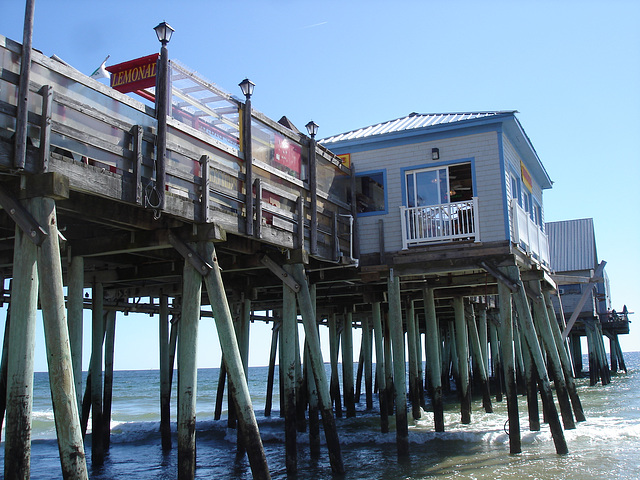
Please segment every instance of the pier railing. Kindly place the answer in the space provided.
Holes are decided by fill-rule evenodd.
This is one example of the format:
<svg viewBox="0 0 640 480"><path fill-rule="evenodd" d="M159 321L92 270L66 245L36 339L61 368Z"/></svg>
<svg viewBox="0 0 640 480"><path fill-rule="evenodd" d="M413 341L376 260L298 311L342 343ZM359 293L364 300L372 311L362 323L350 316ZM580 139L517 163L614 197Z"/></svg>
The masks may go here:
<svg viewBox="0 0 640 480"><path fill-rule="evenodd" d="M423 245L431 243L465 239L473 239L477 241L479 236L478 219L478 207L477 196L467 201L415 207L400 207L403 245L403 249L413 246Z"/></svg>
<svg viewBox="0 0 640 480"><path fill-rule="evenodd" d="M517 202L512 200L512 214L513 236L513 242L519 245L545 265L549 265L549 248L548 239L546 235L538 225L531 219L529 215Z"/></svg>
<svg viewBox="0 0 640 480"><path fill-rule="evenodd" d="M162 212L157 211L159 193L155 182L156 162L155 148L157 124L152 107L108 87L61 62L33 51L30 77L27 173L57 171L68 177L72 190L131 204L193 223L216 223L229 232L246 235L246 202L254 203L254 238L285 248L309 248L310 230L315 227L318 233L318 255L331 261L348 255L352 247L351 210L348 198L351 173L333 154L319 145L315 149L317 177L317 224L311 224L308 172L310 142L308 137L285 127L256 111L252 111L253 185L245 185L246 170L239 121L244 109L243 103L175 63L172 68L172 82L181 88L173 88L172 116L168 119L165 206ZM20 44L0 36L0 168L12 170L13 135L15 130L21 51Z"/></svg>

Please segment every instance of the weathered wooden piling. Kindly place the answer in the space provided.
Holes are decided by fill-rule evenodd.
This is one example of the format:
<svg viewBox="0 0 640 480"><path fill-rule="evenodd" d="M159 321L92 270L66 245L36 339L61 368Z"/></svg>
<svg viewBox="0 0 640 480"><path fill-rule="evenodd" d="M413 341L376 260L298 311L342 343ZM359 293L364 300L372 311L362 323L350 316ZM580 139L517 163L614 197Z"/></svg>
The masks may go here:
<svg viewBox="0 0 640 480"><path fill-rule="evenodd" d="M480 378L480 382L483 399L483 407L486 413L492 413L493 409L491 401L491 396L489 388L488 378L485 365L486 363L483 354L483 348L481 347L480 338L477 327L473 305L469 303L465 305L465 317L467 321L468 330L471 349L473 356L477 359L475 364L479 371L477 372Z"/></svg>
<svg viewBox="0 0 640 480"><path fill-rule="evenodd" d="M471 395L469 377L469 355L468 332L464 309L463 297L455 296L453 300L455 319L455 341L457 349L457 353L459 374L459 381L456 386L458 390L461 403L461 423L468 424L471 422Z"/></svg>
<svg viewBox="0 0 640 480"><path fill-rule="evenodd" d="M379 405L381 421L381 433L387 433L389 429L388 419L387 392L385 373L385 363L389 359L385 359L383 346L381 314L381 306L379 301L372 303L372 319L374 334L374 339L376 355L376 378L378 387Z"/></svg>
<svg viewBox="0 0 640 480"><path fill-rule="evenodd" d="M104 459L104 444L102 412L103 408L102 396L103 392L102 374L103 356L102 346L104 341L104 311L103 306L104 296L102 284L94 282L92 296L93 303L92 308L92 347L91 362L90 366L91 370L91 407L92 429L91 457L92 465L98 466L103 464Z"/></svg>
<svg viewBox="0 0 640 480"><path fill-rule="evenodd" d="M504 282L498 280L498 288L500 320L499 330L501 353L500 357L502 361L503 369L504 382L508 413L509 435L510 453L513 454L521 453L521 440L516 383L514 349L513 318L513 314L511 290Z"/></svg>
<svg viewBox="0 0 640 480"><path fill-rule="evenodd" d="M105 341L104 354L105 358L104 375L103 408L103 424L102 428L104 448L108 451L110 444L110 430L113 390L114 358L116 319L116 310L110 310L106 313L105 326Z"/></svg>
<svg viewBox="0 0 640 480"><path fill-rule="evenodd" d="M296 422L297 418L295 400L295 353L297 322L297 313L295 292L287 284L283 283L282 324L280 331L280 352L281 379L284 397L285 441L285 466L288 474L294 474L297 470L297 433ZM284 265L285 270L291 276L292 267Z"/></svg>
<svg viewBox="0 0 640 480"><path fill-rule="evenodd" d="M505 268L505 272L513 281L517 288L513 293L514 302L518 316L518 322L530 351L539 377L540 392L545 412L545 416L549 424L557 453L562 454L567 453L568 449L562 428L555 405L548 376L541 349L538 340L527 298L525 290L521 280L519 271L517 266L510 266Z"/></svg>
<svg viewBox="0 0 640 480"><path fill-rule="evenodd" d="M204 278L216 325L222 352L229 378L229 389L233 389L236 402L239 425L239 434L243 436L243 443L247 452L253 476L257 479L269 479L270 475L264 451L250 397L248 387L241 360L238 346L233 331L233 323L220 272L220 268L213 243L207 242L200 246L200 251L204 261L213 268Z"/></svg>
<svg viewBox="0 0 640 480"><path fill-rule="evenodd" d="M407 343L409 359L409 392L412 408L412 414L414 419L419 419L421 415L420 410L420 396L419 392L421 380L418 375L418 352L416 342L416 333L415 310L413 300L408 299L406 303L406 307Z"/></svg>
<svg viewBox="0 0 640 480"><path fill-rule="evenodd" d="M69 264L68 271L67 316L71 354L72 358L74 380L78 406L78 412L81 412L82 400L82 362L83 340L84 279L84 258L80 256L73 256Z"/></svg>
<svg viewBox="0 0 640 480"><path fill-rule="evenodd" d="M32 410L35 330L36 312L38 289L37 248L27 233L16 225L14 245L12 294L12 316L14 320L10 323L6 405L4 479L19 479L30 478L31 431L31 414ZM34 201L29 200L23 203L28 209Z"/></svg>
<svg viewBox="0 0 640 480"><path fill-rule="evenodd" d="M39 295L41 303L49 372L50 389L56 427L57 438L63 479L87 478L87 470L79 418L69 339L64 297L55 201L51 198L44 197L35 200L34 217L47 232L47 236L37 250L37 256L39 283Z"/></svg>
<svg viewBox="0 0 640 480"><path fill-rule="evenodd" d="M384 366L385 370L385 383L387 394L387 411L388 415L393 415L395 406L395 390L393 364L391 336L390 319L389 311L387 309L384 313L383 330L383 345L385 362Z"/></svg>
<svg viewBox="0 0 640 480"><path fill-rule="evenodd" d="M331 402L322 355L320 347L320 342L315 315L311 300L308 284L302 264L293 264L293 276L300 286L297 296L305 332L305 336L308 340L310 361L318 393L318 403L322 418L331 467L334 473L344 473L344 467L338 434L331 407Z"/></svg>
<svg viewBox="0 0 640 480"><path fill-rule="evenodd" d="M530 352L521 332L517 328L516 333L518 338L514 338L514 343L519 343L523 349L522 356L524 368L524 379L526 391L529 426L529 431L540 431L540 423L538 401L538 377L534 367Z"/></svg>
<svg viewBox="0 0 640 480"><path fill-rule="evenodd" d="M165 450L171 449L171 443L172 445L170 424L171 420L170 408L171 388L171 371L174 365L170 365L169 340L169 318L168 297L162 294L159 299L159 356L160 378L160 425L162 448Z"/></svg>
<svg viewBox="0 0 640 480"><path fill-rule="evenodd" d="M197 349L198 327L200 312L202 284L202 278L200 274L189 262L185 261L183 273L182 309L179 327L177 348L178 374L177 429L178 455L178 478L186 480L194 478L196 463L196 407L197 385Z"/></svg>
<svg viewBox="0 0 640 480"><path fill-rule="evenodd" d="M343 395L347 418L356 416L355 403L353 360L353 336L352 332L353 326L353 316L352 312L347 312L343 317L342 344L342 358L343 380Z"/></svg>
<svg viewBox="0 0 640 480"><path fill-rule="evenodd" d="M264 414L268 417L271 415L273 392L273 388L275 372L275 363L278 345L279 330L281 325L281 321L274 321L272 329L272 334L270 352L268 369L266 397Z"/></svg>
<svg viewBox="0 0 640 480"><path fill-rule="evenodd" d="M400 279L391 273L388 283L389 317L390 330L392 338L394 382L396 411L396 441L399 456L407 456L409 448L408 431L405 367L406 363L405 356L404 334L402 322L402 312L400 290Z"/></svg>
<svg viewBox="0 0 640 480"><path fill-rule="evenodd" d="M329 315L328 321L329 335L330 361L331 374L330 377L330 395L335 408L336 415L338 418L342 417L342 406L339 382L338 369L338 356L340 335L338 334L337 317L335 313Z"/></svg>
<svg viewBox="0 0 640 480"><path fill-rule="evenodd" d="M444 412L442 388L440 346L440 329L437 321L435 303L434 290L426 287L423 291L423 297L425 308L426 327L425 344L425 348L427 353L426 368L427 376L432 389L431 394L434 416L434 427L437 432L444 432Z"/></svg>
<svg viewBox="0 0 640 480"><path fill-rule="evenodd" d="M531 299L534 323L539 336L545 349L547 361L553 380L564 426L565 429L575 429L575 424L570 401L563 370L548 316L547 311L539 281L530 281L527 286L532 293Z"/></svg>
<svg viewBox="0 0 640 480"><path fill-rule="evenodd" d="M498 338L498 327L496 324L500 322L500 319L495 317L493 313L489 317L488 325L489 331L492 370L494 378L495 402L502 402L503 384L503 369L500 351L500 346Z"/></svg>
<svg viewBox="0 0 640 480"><path fill-rule="evenodd" d="M372 342L370 324L369 318L365 317L362 321L363 354L364 358L365 395L365 401L367 410L371 410L373 407L373 401L372 354Z"/></svg>

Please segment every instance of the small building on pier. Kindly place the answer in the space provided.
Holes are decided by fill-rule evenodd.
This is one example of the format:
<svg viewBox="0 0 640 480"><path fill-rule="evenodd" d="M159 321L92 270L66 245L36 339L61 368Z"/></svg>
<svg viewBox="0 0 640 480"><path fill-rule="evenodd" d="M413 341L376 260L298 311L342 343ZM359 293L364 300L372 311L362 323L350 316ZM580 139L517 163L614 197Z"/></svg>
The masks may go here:
<svg viewBox="0 0 640 480"><path fill-rule="evenodd" d="M552 277L557 284L557 296L552 297L559 320L565 326L565 336L569 339L575 372L579 374L583 368L581 338L586 337L590 356L589 369L592 381L596 382L596 375L607 383L607 372L596 374L602 368L608 370L617 371L618 367L626 369L617 335L629 333L628 309L624 305L619 314L612 306L609 280L605 267L606 262L599 262L597 253L594 223L592 218L583 218L563 221L547 222L545 226L549 241ZM599 351L605 352L602 343L603 335L609 339L611 366L609 366L605 356L600 357Z"/></svg>

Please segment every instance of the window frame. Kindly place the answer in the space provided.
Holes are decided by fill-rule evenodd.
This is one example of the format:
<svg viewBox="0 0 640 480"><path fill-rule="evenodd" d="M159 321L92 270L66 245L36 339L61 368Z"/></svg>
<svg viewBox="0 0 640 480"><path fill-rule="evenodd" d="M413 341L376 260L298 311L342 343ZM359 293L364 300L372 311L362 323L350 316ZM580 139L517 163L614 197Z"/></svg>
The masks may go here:
<svg viewBox="0 0 640 480"><path fill-rule="evenodd" d="M382 178L383 182L382 184L384 200L384 209L380 210L365 212L357 212L357 198L356 201L356 216L361 217L383 215L388 214L388 194L387 171L386 169L377 169L375 170L370 170L362 172L356 172L355 176L356 180L356 192L353 193L357 195L357 188L358 184L357 181L358 177L370 177L377 174L382 174Z"/></svg>

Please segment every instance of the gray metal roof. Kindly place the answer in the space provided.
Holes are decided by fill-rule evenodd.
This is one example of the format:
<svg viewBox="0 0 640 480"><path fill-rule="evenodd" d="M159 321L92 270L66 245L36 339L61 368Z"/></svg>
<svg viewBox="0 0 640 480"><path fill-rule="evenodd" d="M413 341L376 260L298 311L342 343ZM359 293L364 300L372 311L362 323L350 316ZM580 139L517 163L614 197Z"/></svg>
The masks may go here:
<svg viewBox="0 0 640 480"><path fill-rule="evenodd" d="M404 131L408 130L447 124L506 114L513 114L518 112L511 109L511 111L462 112L458 113L442 113L426 114L412 113L407 116L393 120L366 127L329 137L320 141L322 144L329 144L335 142L371 137L371 136Z"/></svg>
<svg viewBox="0 0 640 480"><path fill-rule="evenodd" d="M594 226L592 218L570 220L546 223L545 227L549 242L551 269L556 272L565 272L595 269L598 263L597 257Z"/></svg>

